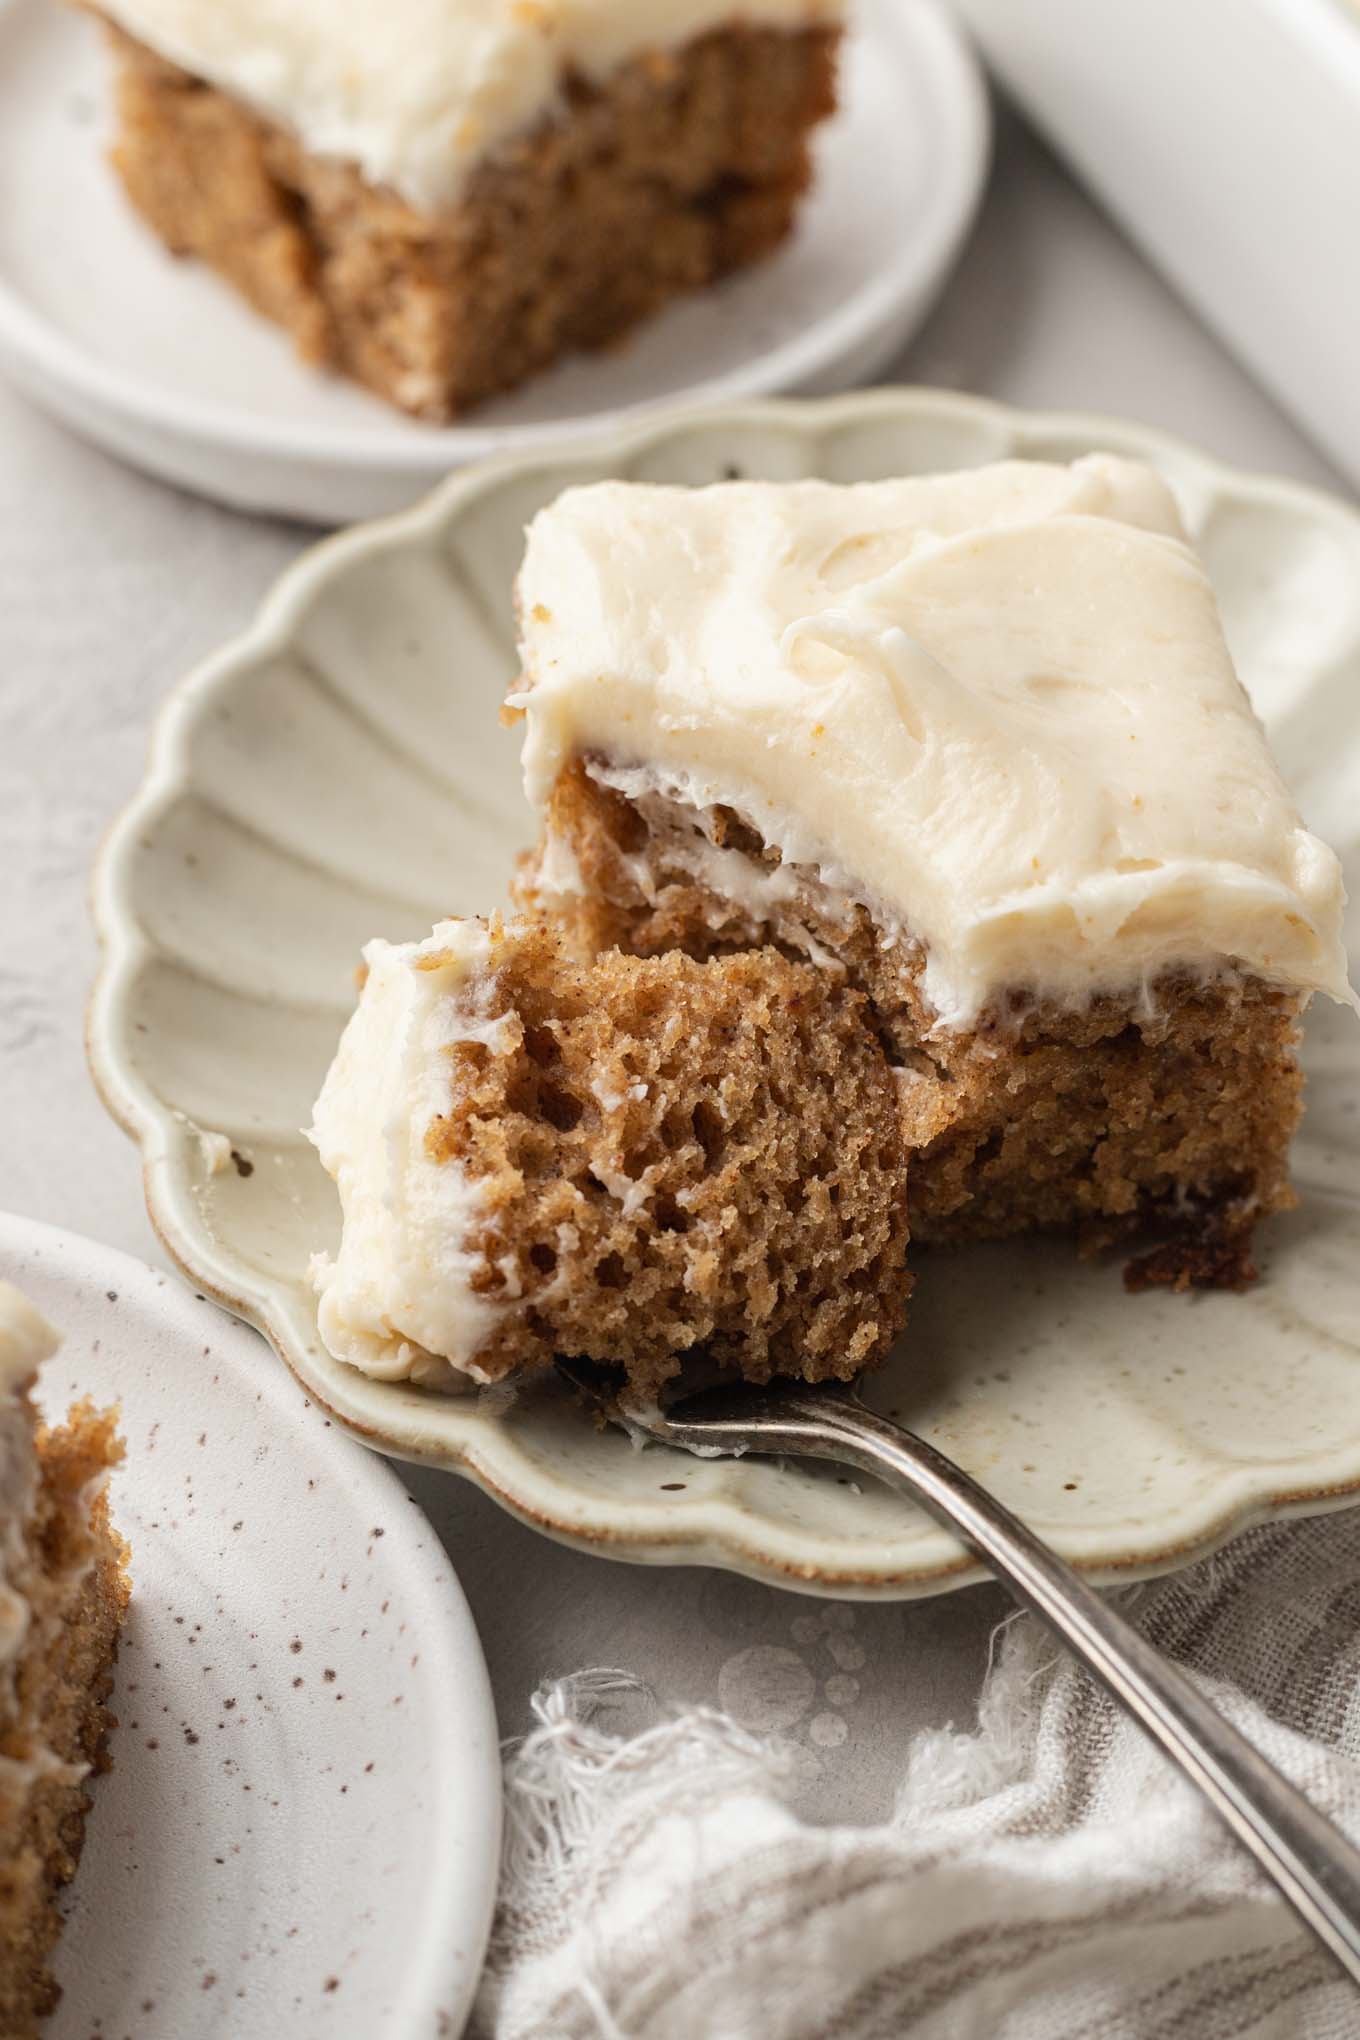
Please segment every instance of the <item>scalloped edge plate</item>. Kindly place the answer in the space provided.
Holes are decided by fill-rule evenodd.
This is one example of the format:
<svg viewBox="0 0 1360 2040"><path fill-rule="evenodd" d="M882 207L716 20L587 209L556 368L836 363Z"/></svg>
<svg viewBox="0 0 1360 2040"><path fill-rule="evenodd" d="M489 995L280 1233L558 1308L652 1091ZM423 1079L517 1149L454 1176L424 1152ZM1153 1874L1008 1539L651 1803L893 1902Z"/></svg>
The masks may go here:
<svg viewBox="0 0 1360 2040"><path fill-rule="evenodd" d="M463 1471L518 1516L561 1540L647 1563L707 1562L812 1591L910 1597L981 1576L952 1538L874 1487L859 1493L823 1469L690 1461L595 1432L544 1382L506 1396L446 1398L362 1377L323 1352L301 1259L335 1229L333 1191L297 1132L343 1018L359 937L425 928L435 912L484 909L530 819L514 807L510 769L489 736L498 688L512 669L509 594L524 517L570 481L617 472L698 483L724 472L858 476L972 464L1009 453L1065 458L1099 446L1147 457L1171 480L1219 586L1236 655L1311 821L1360 869L1360 516L1313 490L1235 475L1182 443L1117 420L1018 412L955 394L895 389L826 401L708 409L564 453L462 472L414 510L321 543L284 574L248 631L184 681L160 715L145 785L111 832L96 869L93 903L105 957L89 1010L89 1062L107 1107L141 1145L149 1213L169 1252L195 1282L263 1330L314 1397L376 1448ZM922 1259L912 1329L871 1394L953 1452L1076 1563L1110 1578L1187 1564L1262 1516L1332 1507L1360 1490L1358 1129L1340 1146L1360 1049L1351 1017L1326 1010L1309 1021L1312 1112L1296 1156L1305 1205L1265 1230L1267 1277L1248 1297L1124 1297L1115 1269L1076 1262L1064 1245L1030 1242ZM372 802L337 802L335 784L380 784ZM245 1094L277 1103L274 1120L234 1103ZM226 1163L234 1143L250 1176Z"/></svg>

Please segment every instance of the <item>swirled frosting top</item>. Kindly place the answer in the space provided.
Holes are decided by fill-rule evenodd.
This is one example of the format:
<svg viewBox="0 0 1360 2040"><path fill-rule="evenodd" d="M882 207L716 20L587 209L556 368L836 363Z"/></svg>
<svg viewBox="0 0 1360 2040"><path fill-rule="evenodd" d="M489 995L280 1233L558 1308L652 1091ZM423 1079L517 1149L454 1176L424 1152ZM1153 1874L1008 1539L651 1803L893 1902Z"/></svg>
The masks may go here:
<svg viewBox="0 0 1360 2040"><path fill-rule="evenodd" d="M354 162L371 184L391 186L422 211L453 204L469 171L492 149L561 105L564 78L571 69L597 80L634 55L673 48L729 23L794 29L841 19L843 0L641 0L94 0L103 13L152 50L296 132L310 151Z"/></svg>
<svg viewBox="0 0 1360 2040"><path fill-rule="evenodd" d="M1186 540L1169 489L1144 465L1100 454L1065 466L1013 461L951 474L841 486L819 481L682 488L606 483L569 490L532 522L520 581L526 790L541 804L562 767L581 754L648 770L667 792L700 806L722 803L740 811L785 858L815 868L925 946L925 991L943 1025L968 1024L995 996L1015 989L1066 1004L1143 987L1167 969L1242 970L1283 986L1350 1000L1340 926L1344 895L1337 857L1303 826L1232 666L1208 576Z"/></svg>

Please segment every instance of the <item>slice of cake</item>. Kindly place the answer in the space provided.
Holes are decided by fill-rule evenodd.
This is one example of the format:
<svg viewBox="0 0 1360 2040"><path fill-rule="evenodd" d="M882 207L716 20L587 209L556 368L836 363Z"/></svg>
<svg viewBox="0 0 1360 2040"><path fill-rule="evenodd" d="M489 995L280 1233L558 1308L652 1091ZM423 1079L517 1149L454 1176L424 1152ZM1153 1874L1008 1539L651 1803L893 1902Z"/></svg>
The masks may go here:
<svg viewBox="0 0 1360 2040"><path fill-rule="evenodd" d="M897 1069L911 1163L913 1237L948 1242L1060 1226L1097 1242L1155 1227L1172 1236L1147 1273L1176 1283L1242 1280L1253 1222L1289 1202L1288 1146L1299 1115L1298 1018L1314 990L1347 1000L1339 863L1302 825L1234 672L1211 589L1164 484L1145 466L1101 455L1066 466L1009 462L966 472L851 485L731 483L695 490L610 483L570 490L532 523L520 582L526 787L542 814L541 845L519 882L523 902L566 927L578 953L714 956L770 944L862 992Z"/></svg>
<svg viewBox="0 0 1360 2040"><path fill-rule="evenodd" d="M106 1707L118 1634L128 1598L125 1545L109 1521L103 1481L122 1455L112 1417L80 1403L58 1430L40 1426L31 1397L36 1371L58 1343L52 1329L9 1283L0 1281L0 2032L9 2040L28 2040L57 1999L47 1960L60 1930L58 1892L75 1872L88 1807L87 1778L101 1766L110 1717Z"/></svg>
<svg viewBox="0 0 1360 2040"><path fill-rule="evenodd" d="M810 174L810 131L832 109L842 0L430 0L353 7L311 0L91 0L111 24L119 69L118 169L135 206L174 252L201 257L288 331L306 359L340 369L408 412L439 421L518 383L570 350L606 345L675 297L769 253L788 232Z"/></svg>
<svg viewBox="0 0 1360 2040"><path fill-rule="evenodd" d="M893 1075L858 994L838 977L767 950L697 961L679 953L643 960L612 954L576 963L553 930L532 921L445 921L421 944L370 944L363 992L315 1109L314 1140L340 1191L344 1228L338 1253L314 1261L321 1333L332 1354L373 1374L446 1386L549 1365L556 1352L622 1366L637 1390L650 1394L696 1349L761 1381L777 1371L813 1380L848 1376L880 1357L903 1322L907 1289L906 1159Z"/></svg>

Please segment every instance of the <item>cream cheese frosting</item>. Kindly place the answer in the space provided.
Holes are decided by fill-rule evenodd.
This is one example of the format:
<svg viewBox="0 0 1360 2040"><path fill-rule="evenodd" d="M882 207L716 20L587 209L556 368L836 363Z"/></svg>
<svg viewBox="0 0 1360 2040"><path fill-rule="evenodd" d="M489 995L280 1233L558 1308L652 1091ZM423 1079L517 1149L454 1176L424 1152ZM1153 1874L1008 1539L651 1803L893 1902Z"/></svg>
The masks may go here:
<svg viewBox="0 0 1360 2040"><path fill-rule="evenodd" d="M692 489L608 482L569 490L531 523L520 581L526 792L539 805L573 757L597 758L694 807L731 806L783 854L924 945L924 990L942 1026L969 1025L994 997L1016 988L1067 1004L1144 987L1167 969L1242 970L1291 989L1351 1001L1340 929L1344 895L1337 857L1303 826L1235 673L1206 571L1188 546L1168 488L1145 465L1101 454L1064 466L1013 461L945 475L847 485L730 483Z"/></svg>
<svg viewBox="0 0 1360 2040"><path fill-rule="evenodd" d="M596 81L644 50L670 50L728 23L793 29L840 19L844 0L634 0L357 0L97 0L103 13L154 51L294 131L311 152L353 162L371 184L390 186L423 211L454 203L470 170L494 148L561 106L564 74L572 69Z"/></svg>
<svg viewBox="0 0 1360 2040"><path fill-rule="evenodd" d="M40 1366L58 1349L58 1336L54 1328L12 1283L0 1279L0 1393L11 1396L30 1381Z"/></svg>
<svg viewBox="0 0 1360 2040"><path fill-rule="evenodd" d="M23 1646L29 1624L29 1607L18 1585L28 1569L27 1529L36 1494L37 1464L34 1443L34 1415L26 1393L40 1365L55 1352L58 1342L54 1329L14 1285L0 1279L0 1678L12 1677L11 1669Z"/></svg>
<svg viewBox="0 0 1360 2040"><path fill-rule="evenodd" d="M420 943L393 944L377 939L364 949L367 979L314 1109L311 1138L339 1190L343 1217L342 1241L335 1255L314 1255L309 1273L320 1299L317 1322L331 1354L377 1377L449 1386L449 1371L480 1380L474 1358L494 1320L496 1306L473 1293L468 1280L479 1261L463 1244L482 1210L482 1190L456 1162L432 1159L425 1142L433 1121L448 1108L451 1078L447 1049L457 1041L480 1040L494 1048L505 1021L478 1016L476 982L490 955L489 931L476 921L445 921Z"/></svg>

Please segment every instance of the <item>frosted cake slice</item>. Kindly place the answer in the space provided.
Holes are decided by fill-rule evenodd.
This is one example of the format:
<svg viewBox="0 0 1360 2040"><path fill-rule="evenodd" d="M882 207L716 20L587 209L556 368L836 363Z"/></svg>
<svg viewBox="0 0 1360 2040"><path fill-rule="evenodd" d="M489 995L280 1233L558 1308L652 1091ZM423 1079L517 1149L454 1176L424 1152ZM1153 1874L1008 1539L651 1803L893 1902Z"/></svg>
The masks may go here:
<svg viewBox="0 0 1360 2040"><path fill-rule="evenodd" d="M59 1892L75 1871L82 1844L88 1777L103 1761L114 1653L128 1598L125 1545L110 1523L103 1484L122 1453L111 1416L79 1403L59 1429L41 1426L31 1396L37 1369L56 1350L56 1333L11 1284L0 1280L0 2031L10 2040L30 2040L58 1996L47 1962L60 1930Z"/></svg>
<svg viewBox="0 0 1360 2040"><path fill-rule="evenodd" d="M570 490L533 521L519 583L523 678L510 700L523 719L526 789L541 813L541 845L520 876L522 902L563 925L579 953L714 956L760 944L806 959L859 991L899 1073L915 1238L947 1242L1059 1226L1096 1242L1158 1229L1170 1240L1147 1271L1177 1284L1242 1280L1254 1221L1291 1201L1287 1150L1300 1113L1298 1018L1314 991L1349 1000L1341 938L1342 886L1337 858L1302 825L1232 666L1212 590L1165 485L1144 465L1096 455L1065 466L1010 461L972 471L841 486L819 481L678 488L606 483Z"/></svg>
<svg viewBox="0 0 1360 2040"><path fill-rule="evenodd" d="M811 173L810 134L833 107L843 0L386 0L380 5L336 5L333 0L89 0L109 23L119 73L116 164L131 200L171 251L203 259L291 335L304 358L342 370L405 411L440 421L517 384L571 350L608 345L672 299L766 255L788 234Z"/></svg>
<svg viewBox="0 0 1360 2040"><path fill-rule="evenodd" d="M848 1376L883 1355L906 1315L906 1162L893 1075L856 991L806 963L759 951L700 962L686 957L572 959L555 930L532 921L445 921L422 943L369 945L365 985L315 1109L313 1138L340 1191L344 1227L337 1252L314 1260L321 1334L333 1355L372 1374L449 1387L550 1365L556 1352L622 1366L635 1390L652 1394L696 1350L759 1381L779 1372L814 1380Z"/></svg>

